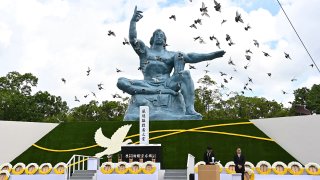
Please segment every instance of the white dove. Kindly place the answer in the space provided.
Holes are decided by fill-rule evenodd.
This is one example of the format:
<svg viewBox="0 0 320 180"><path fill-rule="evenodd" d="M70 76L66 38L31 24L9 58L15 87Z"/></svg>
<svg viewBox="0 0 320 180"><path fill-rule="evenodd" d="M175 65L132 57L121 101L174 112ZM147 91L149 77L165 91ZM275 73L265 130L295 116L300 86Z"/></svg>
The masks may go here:
<svg viewBox="0 0 320 180"><path fill-rule="evenodd" d="M104 136L100 127L95 133L95 137L94 137L97 144L102 147L107 148L105 151L98 153L95 156L99 158L100 158L105 155L111 155L121 151L121 147L122 145L126 145L133 142L132 141L131 139L127 139L125 142L124 140L132 125L125 125L121 127L111 136L111 138L110 139Z"/></svg>

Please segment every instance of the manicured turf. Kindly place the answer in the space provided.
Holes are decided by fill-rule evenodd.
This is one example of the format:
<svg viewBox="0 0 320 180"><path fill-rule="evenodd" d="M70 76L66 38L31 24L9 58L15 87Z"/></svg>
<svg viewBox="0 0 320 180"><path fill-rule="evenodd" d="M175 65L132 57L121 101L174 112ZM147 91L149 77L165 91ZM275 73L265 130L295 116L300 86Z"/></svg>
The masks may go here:
<svg viewBox="0 0 320 180"><path fill-rule="evenodd" d="M182 133L150 141L150 143L158 143L162 144L163 150L163 163L162 168L173 169L177 169L186 168L187 154L189 153L195 156L197 161L201 161L204 151L208 145L213 147L217 159L221 160L223 165L232 159L236 147L241 147L245 155L247 160L255 164L261 160L266 160L272 163L276 161L282 161L286 163L296 160L279 146L273 142L254 139L224 135L193 132ZM105 136L110 137L121 125L128 124L132 124L129 135L139 133L138 122L119 122L111 121L109 122L82 122L62 123L39 141L36 144L46 148L57 149L70 149L93 145L95 144L94 137L95 131L101 126ZM97 147L80 151L63 153L57 152L49 152L38 149L34 147L31 147L14 160L12 164L19 162L29 163L32 162L40 163L48 162L55 164L62 161L67 162L73 154L88 155L92 155L103 150L103 148ZM169 129L189 129L207 125L240 122L231 120L211 121L206 121L154 121L150 123L150 131L154 130ZM242 125L207 128L202 130L219 131L242 134L263 137L268 137L253 125L248 125ZM150 134L150 138L167 133L169 132L159 133ZM133 142L138 141L138 137L133 137ZM116 155L113 159L116 160Z"/></svg>

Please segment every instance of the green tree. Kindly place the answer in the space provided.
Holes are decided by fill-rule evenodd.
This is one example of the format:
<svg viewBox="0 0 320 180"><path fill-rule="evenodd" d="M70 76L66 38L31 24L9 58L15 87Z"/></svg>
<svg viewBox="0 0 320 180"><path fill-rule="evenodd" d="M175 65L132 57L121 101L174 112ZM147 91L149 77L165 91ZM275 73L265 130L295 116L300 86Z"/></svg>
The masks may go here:
<svg viewBox="0 0 320 180"><path fill-rule="evenodd" d="M222 103L223 105L223 109L220 109L225 112L225 116L229 118L251 119L265 118L278 117L286 116L288 115L288 111L282 104L275 101L270 101L262 97L247 97L240 95L236 95L238 96L232 97Z"/></svg>
<svg viewBox="0 0 320 180"><path fill-rule="evenodd" d="M307 109L311 110L313 113L320 114L320 84L314 84L310 90L309 95L308 93L307 104Z"/></svg>
<svg viewBox="0 0 320 180"><path fill-rule="evenodd" d="M294 91L295 98L293 102L292 101L292 106L290 112L293 115L297 115L295 111L295 105L305 105L307 109L314 113L319 114L320 112L320 84L315 84L310 88L312 89L309 89L305 87L300 88Z"/></svg>
<svg viewBox="0 0 320 180"><path fill-rule="evenodd" d="M119 121L123 120L124 114L127 107L126 99L122 99L124 100L124 102L116 101L104 101L99 105L98 101L92 101L87 104L84 104L78 107L73 108L70 113L69 116L70 116L70 120L75 121L101 121L112 120Z"/></svg>
<svg viewBox="0 0 320 180"><path fill-rule="evenodd" d="M46 92L39 91L32 95L32 88L36 86L38 82L38 78L32 75L31 73L21 74L17 72L10 72L5 76L0 78L0 119L18 121L57 121L58 116L61 118L68 111L68 107L66 102L62 101L61 97L57 97Z"/></svg>
<svg viewBox="0 0 320 180"><path fill-rule="evenodd" d="M198 83L202 84L196 89L195 90L195 110L203 115L203 119L209 119L209 112L218 104L221 99L221 95L222 96L219 89L215 86L217 84L216 83L210 76L206 75L204 77L199 79L198 82Z"/></svg>

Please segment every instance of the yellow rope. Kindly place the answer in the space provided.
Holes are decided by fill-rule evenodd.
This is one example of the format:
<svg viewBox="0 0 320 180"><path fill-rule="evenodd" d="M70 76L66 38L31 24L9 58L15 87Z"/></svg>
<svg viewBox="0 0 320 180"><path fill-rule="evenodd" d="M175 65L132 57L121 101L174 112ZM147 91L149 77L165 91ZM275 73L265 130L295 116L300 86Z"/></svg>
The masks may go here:
<svg viewBox="0 0 320 180"><path fill-rule="evenodd" d="M69 167L73 166L82 162L84 162L88 160L90 158L85 158L87 159L84 159L80 161L73 163L67 166Z"/></svg>
<svg viewBox="0 0 320 180"><path fill-rule="evenodd" d="M200 130L200 129L216 127L228 126L239 125L245 125L252 124L252 122L239 122L237 123L228 123L222 124L208 125L195 128L187 129L183 129L163 130L158 130L150 131L149 133L170 132L172 132L167 134L166 134L150 138L148 139L151 140L158 139L169 136L186 132L198 132L215 134L219 134L235 136L242 137L251 138L261 140L269 141L273 141L272 139L268 138L259 137L247 135L232 133L216 131L210 131ZM40 145L33 144L33 146L42 150L53 152L70 152L88 149L93 148L99 146L97 145L93 145L85 147L71 149L65 150L59 150L51 149L39 146ZM139 136L139 134L135 134L133 135L127 136L126 139ZM137 144L140 142L138 141L133 144Z"/></svg>
<svg viewBox="0 0 320 180"><path fill-rule="evenodd" d="M98 145L94 145L85 147L77 148L65 150L58 150L46 148L39 146L35 144L32 145L35 147L46 151L57 152L70 152L82 150L89 149L95 147L99 146Z"/></svg>

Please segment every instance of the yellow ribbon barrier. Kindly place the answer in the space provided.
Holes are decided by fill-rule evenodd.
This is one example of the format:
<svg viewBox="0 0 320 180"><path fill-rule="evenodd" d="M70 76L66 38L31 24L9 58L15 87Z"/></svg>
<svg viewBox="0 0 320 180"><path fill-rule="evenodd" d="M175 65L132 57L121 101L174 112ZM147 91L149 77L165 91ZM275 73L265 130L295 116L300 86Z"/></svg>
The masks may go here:
<svg viewBox="0 0 320 180"><path fill-rule="evenodd" d="M215 134L228 135L233 136L250 138L260 140L269 141L273 141L273 140L269 138L259 137L248 135L233 133L216 131L200 130L201 129L216 127L228 126L241 125L245 125L252 124L252 122L240 122L236 123L228 123L222 124L208 125L195 128L187 129L181 129L161 130L155 130L150 132L150 134L154 133L165 132L172 132L158 136L153 137L148 140L151 140L158 139L186 132L190 132L207 133ZM40 145L33 144L33 146L39 149L52 152L71 152L93 148L99 146L97 145L93 145L85 147L71 149L65 150L61 150L51 149L39 146ZM126 139L139 136L139 134L135 134L133 135L127 136ZM138 141L133 144L137 144L140 142Z"/></svg>

